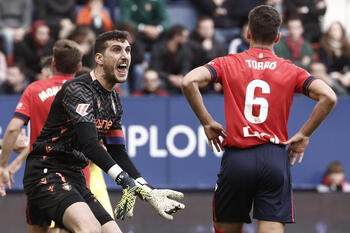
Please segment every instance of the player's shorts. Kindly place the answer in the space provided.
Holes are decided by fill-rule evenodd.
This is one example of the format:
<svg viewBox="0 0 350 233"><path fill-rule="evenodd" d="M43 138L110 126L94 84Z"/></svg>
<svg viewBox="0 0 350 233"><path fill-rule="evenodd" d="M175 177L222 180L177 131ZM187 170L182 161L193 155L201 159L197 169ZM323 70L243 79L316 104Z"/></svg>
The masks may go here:
<svg viewBox="0 0 350 233"><path fill-rule="evenodd" d="M85 179L80 171L73 176L66 176L61 173L55 172L45 174L42 178L37 181L36 185L30 187L30 189L25 189L28 199L28 203L26 212L27 218L27 223L33 225L38 225L49 224L50 220L54 220L58 227L63 227L63 216L66 209L73 204L77 202L86 202L101 225L113 220L111 216L106 211L86 186ZM80 179L80 183L76 181ZM68 177L75 177L71 179Z"/></svg>
<svg viewBox="0 0 350 233"><path fill-rule="evenodd" d="M251 148L243 149L232 147L226 147L223 156L213 199L213 218L215 222L240 222L251 223L250 212L253 205L253 218L260 220L288 223L294 223L294 205L291 181L289 155L283 146L272 144L263 144Z"/></svg>

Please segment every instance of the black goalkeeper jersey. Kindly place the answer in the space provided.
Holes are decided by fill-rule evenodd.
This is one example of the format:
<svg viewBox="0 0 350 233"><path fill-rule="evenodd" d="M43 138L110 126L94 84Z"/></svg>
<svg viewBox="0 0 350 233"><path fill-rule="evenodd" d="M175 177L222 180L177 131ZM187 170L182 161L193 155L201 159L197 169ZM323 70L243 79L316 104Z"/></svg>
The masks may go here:
<svg viewBox="0 0 350 233"><path fill-rule="evenodd" d="M40 135L33 145L33 149L28 158L29 161L34 159L39 161L35 162L35 167L56 169L58 172L62 168L75 171L79 171L87 165L89 161L87 157L81 152L83 149L79 148L78 137L74 127L79 123L92 123L96 125L96 129L98 133L98 139L105 144L124 144L124 136L121 128L122 108L117 90L107 91L97 80L93 80L89 73L78 77L66 82L56 96L51 107L48 117ZM32 176L36 176L34 171L31 172L26 169L26 173Z"/></svg>

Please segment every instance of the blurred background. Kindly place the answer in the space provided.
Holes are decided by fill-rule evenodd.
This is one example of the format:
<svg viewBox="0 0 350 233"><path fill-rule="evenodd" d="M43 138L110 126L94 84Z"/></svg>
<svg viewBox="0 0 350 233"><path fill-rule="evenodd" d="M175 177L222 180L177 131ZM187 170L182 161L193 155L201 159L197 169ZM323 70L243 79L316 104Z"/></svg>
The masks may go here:
<svg viewBox="0 0 350 233"><path fill-rule="evenodd" d="M22 92L31 82L49 77L44 68L51 54L54 42L59 39L68 38L78 42L84 52L83 65L87 68L94 68L92 47L97 34L116 28L129 31L132 44L132 62L127 82L117 87L122 99L124 110L123 126L128 152L143 176L155 187L172 188L184 191L186 209L177 215L174 222L170 223L162 219L144 203L138 201L133 219L118 223L124 232L157 232L161 233L182 232L211 232L211 199L220 165L221 153L210 153L203 130L180 92L179 85L184 75L192 69L208 62L216 57L246 51L249 47L249 42L246 38L248 12L257 5L268 4L277 8L283 16L282 39L275 47L274 53L291 61L327 83L338 95L338 103L334 110L312 137L302 164L292 167L293 185L295 191L297 224L288 226L286 232L303 233L349 232L350 226L349 196L350 188L345 175L350 172L349 142L350 90L350 0L263 0L259 1L245 0L104 0L0 0L0 110L0 138L2 138ZM15 176L14 191L0 200L0 232L25 232L25 198L22 192L23 167ZM310 115L315 102L301 95L295 95L288 126L289 134L293 135ZM218 122L225 124L222 88L219 84L213 84L202 90L206 106ZM113 203L120 198L120 190L109 177L104 177ZM245 227L245 233L256 233L256 223Z"/></svg>

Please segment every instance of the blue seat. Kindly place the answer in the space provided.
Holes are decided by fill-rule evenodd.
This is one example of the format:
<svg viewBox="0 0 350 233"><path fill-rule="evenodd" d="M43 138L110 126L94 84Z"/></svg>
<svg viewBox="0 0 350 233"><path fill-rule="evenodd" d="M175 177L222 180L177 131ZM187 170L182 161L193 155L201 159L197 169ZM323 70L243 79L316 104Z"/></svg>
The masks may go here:
<svg viewBox="0 0 350 233"><path fill-rule="evenodd" d="M197 13L196 9L189 3L180 1L180 2L167 3L167 11L170 22L170 26L172 26L176 24L179 24L185 26L191 31L195 28L198 14Z"/></svg>

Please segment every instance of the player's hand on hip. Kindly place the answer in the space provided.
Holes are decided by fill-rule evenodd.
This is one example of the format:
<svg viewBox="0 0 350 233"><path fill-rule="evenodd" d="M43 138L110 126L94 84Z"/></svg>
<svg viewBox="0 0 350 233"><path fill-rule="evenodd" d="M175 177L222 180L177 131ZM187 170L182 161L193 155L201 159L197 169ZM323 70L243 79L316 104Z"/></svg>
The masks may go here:
<svg viewBox="0 0 350 233"><path fill-rule="evenodd" d="M136 196L138 196L142 199L146 199L145 198L150 195L145 190L141 188L141 185L136 183L135 180L130 177L129 176L126 172L122 171L118 176L116 179L116 182L123 187L123 193L121 199L117 205L114 211L114 213L117 219L121 219L124 220L127 215L133 208L135 204L136 198Z"/></svg>
<svg viewBox="0 0 350 233"><path fill-rule="evenodd" d="M0 166L0 196L2 196L2 197L6 195L6 184L10 190L12 188L12 184L11 177L8 167L4 167Z"/></svg>
<svg viewBox="0 0 350 233"><path fill-rule="evenodd" d="M282 144L287 145L289 145L288 150L289 155L290 153L290 165L294 165L299 155L298 163L300 164L302 161L306 148L308 145L309 141L309 137L305 136L299 132L296 134L291 138L287 141L282 143Z"/></svg>
<svg viewBox="0 0 350 233"><path fill-rule="evenodd" d="M154 189L146 184L141 186L150 194L149 196L145 198L148 203L153 207L160 216L170 221L174 219L172 215L179 211L180 210L185 208L185 205L173 199L181 200L184 196L183 193L176 191L168 189Z"/></svg>
<svg viewBox="0 0 350 233"><path fill-rule="evenodd" d="M203 125L205 133L208 139L208 143L211 150L213 153L213 144L218 152L219 152L224 150L222 144L220 137L225 138L226 136L226 131L224 127L222 125L215 121L213 121L205 125Z"/></svg>

